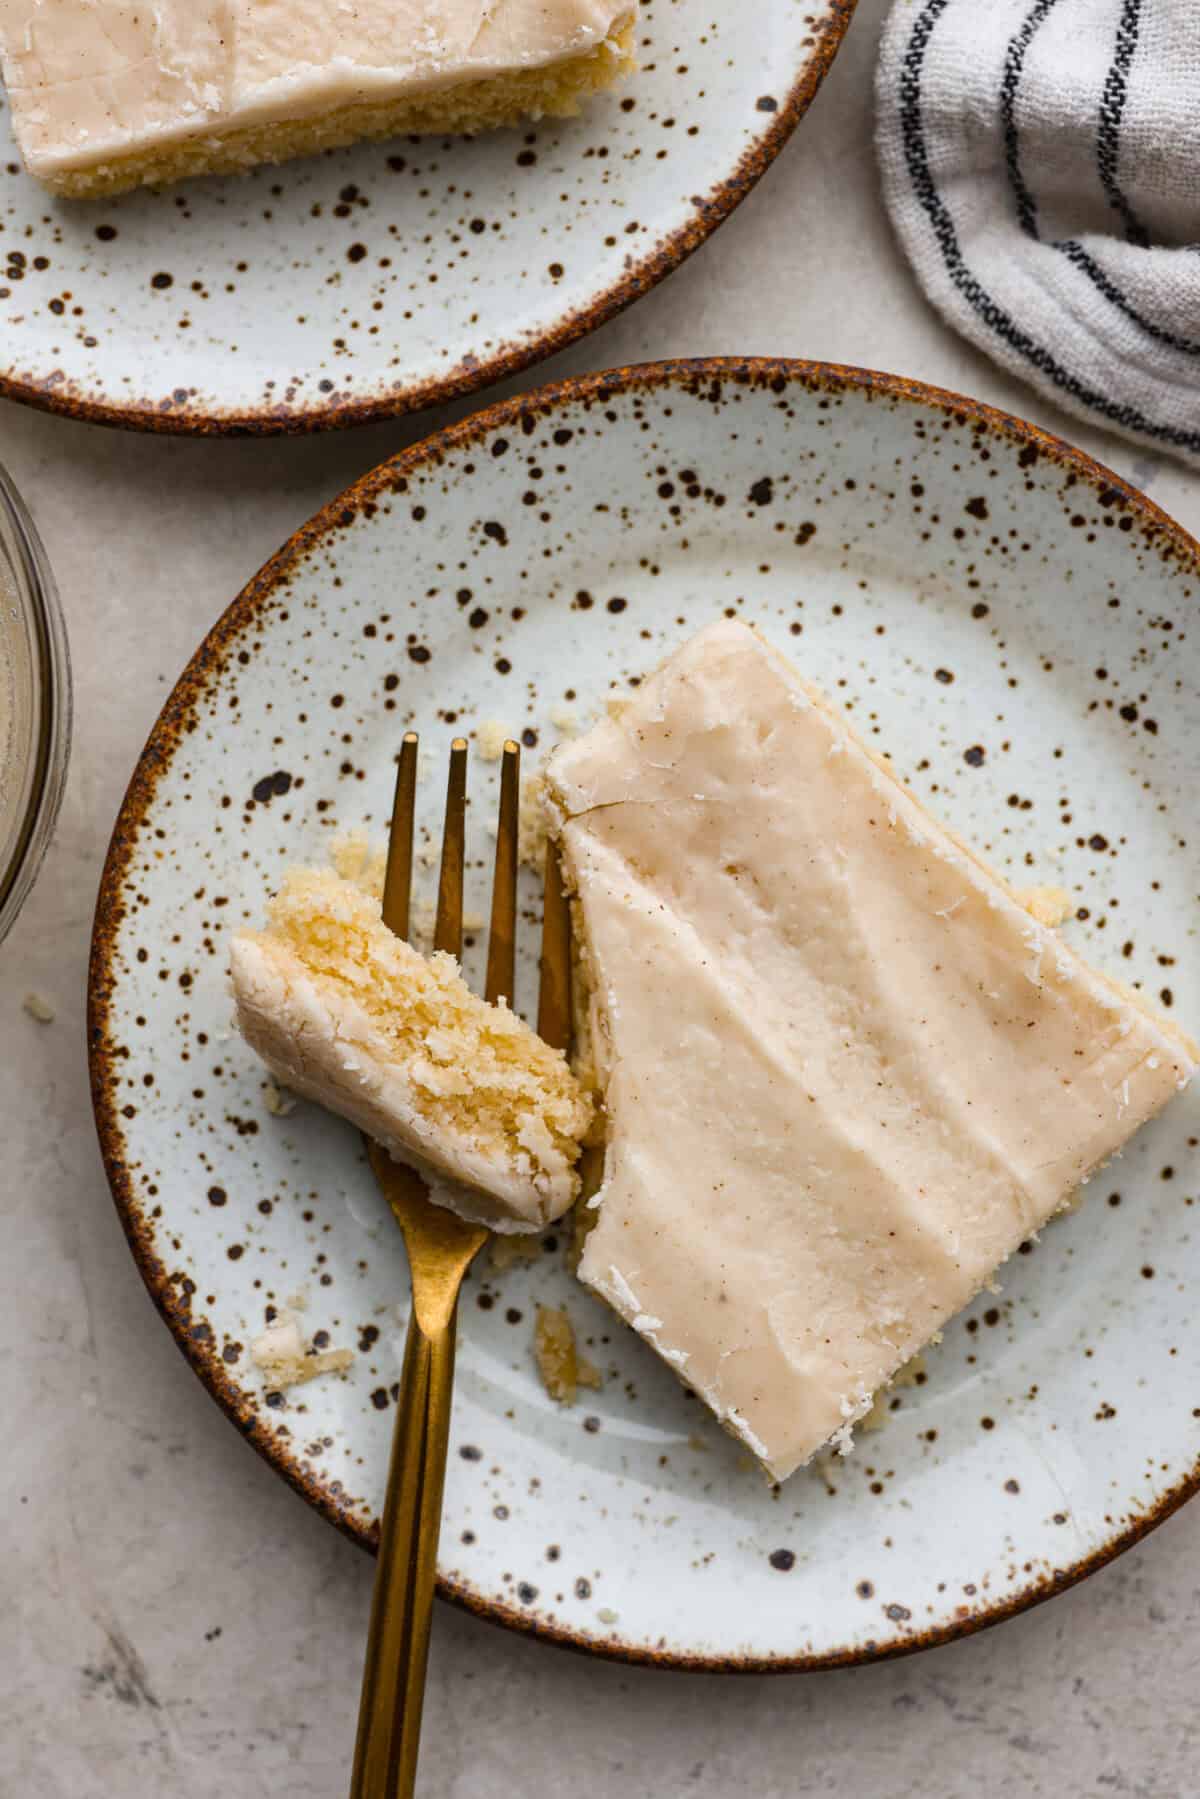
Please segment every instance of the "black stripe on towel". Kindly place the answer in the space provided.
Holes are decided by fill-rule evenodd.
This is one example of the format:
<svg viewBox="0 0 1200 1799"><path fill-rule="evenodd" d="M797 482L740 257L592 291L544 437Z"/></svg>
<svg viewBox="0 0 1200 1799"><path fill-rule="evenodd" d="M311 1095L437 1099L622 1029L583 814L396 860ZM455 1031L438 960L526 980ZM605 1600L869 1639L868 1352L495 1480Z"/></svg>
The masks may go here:
<svg viewBox="0 0 1200 1799"><path fill-rule="evenodd" d="M908 172L916 199L928 218L952 284L991 331L1060 389L1113 424L1184 449L1200 452L1200 432L1186 431L1150 420L1135 407L1117 404L1102 393L1083 384L1015 323L1009 314L990 295L965 262L951 215L937 191L930 171L921 109L920 86L925 57L935 25L951 0L928 0L913 24L900 68L899 87L901 133Z"/></svg>
<svg viewBox="0 0 1200 1799"><path fill-rule="evenodd" d="M1051 246L1067 257L1092 283L1101 294L1121 313L1150 337L1183 354L1191 356L1200 355L1200 341L1180 336L1144 317L1133 305L1088 252L1076 240L1063 240Z"/></svg>
<svg viewBox="0 0 1200 1799"><path fill-rule="evenodd" d="M1037 221L1037 203L1024 178L1020 163L1020 136L1015 115L1016 101L1029 45L1057 0L1037 0L1008 44L1000 92L1000 108L1007 175L1018 221L1025 234L1041 242ZM1200 355L1200 342L1176 334L1143 316L1089 252L1076 240L1055 241L1049 246L1065 256L1107 301L1148 336L1185 355Z"/></svg>
<svg viewBox="0 0 1200 1799"><path fill-rule="evenodd" d="M1019 156L1019 133L1015 118L1015 101L1023 73L1026 53L1039 28L1058 0L1037 0L1021 27L1008 43L1000 91L1000 114L1002 122L1006 167L1020 227L1029 236L1037 239L1037 204L1022 175Z"/></svg>
<svg viewBox="0 0 1200 1799"><path fill-rule="evenodd" d="M1118 24L1114 54L1103 89L1098 120L1096 153L1099 176L1110 203L1122 220L1128 241L1141 247L1150 247L1151 238L1119 185L1120 129L1128 94L1128 76L1137 44L1142 0L1124 0Z"/></svg>

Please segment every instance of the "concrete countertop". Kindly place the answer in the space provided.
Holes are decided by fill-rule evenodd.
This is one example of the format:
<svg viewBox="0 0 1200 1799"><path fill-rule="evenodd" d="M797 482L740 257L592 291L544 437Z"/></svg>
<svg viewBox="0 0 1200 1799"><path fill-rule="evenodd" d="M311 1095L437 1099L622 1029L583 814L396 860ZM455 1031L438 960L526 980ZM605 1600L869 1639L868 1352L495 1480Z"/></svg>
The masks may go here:
<svg viewBox="0 0 1200 1799"><path fill-rule="evenodd" d="M173 678L217 613L294 527L362 470L445 421L448 412L325 438L260 442L159 440L92 428L0 404L0 455L35 511L62 589L78 679L74 762L58 835L31 903L0 955L0 1132L6 1163L0 1318L3 1681L0 1687L0 1792L15 1799L124 1799L172 1792L194 1799L332 1799L345 1792L372 1568L364 1557L305 1508L233 1432L174 1350L139 1281L109 1200L91 1122L84 1055L84 978L92 905L110 825L138 750ZM1200 1624L1200 1506L1189 1507L1126 1557L1059 1599L981 1636L907 1660L838 1674L759 1679L655 1674L572 1658L439 1607L431 1668L422 1792L429 1799L626 1798L783 1799L806 1794L915 1796L1114 1795L1177 1799L1200 1790L1196 1631ZM631 312L519 383L670 354L771 352L870 365L957 388L1058 430L1134 480L1188 528L1200 532L1200 478L1059 415L946 332L916 291L880 208L871 143L871 81L884 0L860 0L858 19L816 105L779 163L711 243ZM31 987L55 1002L55 1022L39 1025L21 1009Z"/></svg>

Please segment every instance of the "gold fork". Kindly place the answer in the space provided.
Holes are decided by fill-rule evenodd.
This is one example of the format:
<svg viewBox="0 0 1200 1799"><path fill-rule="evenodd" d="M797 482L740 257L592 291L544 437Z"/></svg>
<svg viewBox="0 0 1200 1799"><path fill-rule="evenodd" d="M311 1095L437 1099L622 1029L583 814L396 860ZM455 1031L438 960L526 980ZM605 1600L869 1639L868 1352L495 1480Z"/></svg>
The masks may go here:
<svg viewBox="0 0 1200 1799"><path fill-rule="evenodd" d="M373 1143L367 1145L371 1165L403 1234L410 1268L412 1306L396 1413L360 1704L350 1799L411 1799L415 1785L451 1410L458 1298L463 1277L490 1233L431 1202L420 1178ZM510 741L504 745L485 992L489 1002L514 995L520 746ZM552 1047L566 1048L569 1024L569 918L556 858L549 850L546 859L538 1032ZM467 743L457 738L451 745L435 929L435 948L461 958ZM407 937L409 928L418 738L410 732L402 742L388 850L382 919L398 936Z"/></svg>

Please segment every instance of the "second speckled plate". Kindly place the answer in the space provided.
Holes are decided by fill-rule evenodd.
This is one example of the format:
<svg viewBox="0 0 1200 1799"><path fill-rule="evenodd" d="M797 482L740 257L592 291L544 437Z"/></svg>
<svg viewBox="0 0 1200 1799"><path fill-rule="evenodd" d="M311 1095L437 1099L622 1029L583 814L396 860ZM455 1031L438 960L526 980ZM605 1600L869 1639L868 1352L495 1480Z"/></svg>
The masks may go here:
<svg viewBox="0 0 1200 1799"><path fill-rule="evenodd" d="M638 26L639 72L580 116L466 139L425 138L363 144L252 173L86 203L57 201L22 171L0 89L0 394L74 416L146 430L201 433L296 431L342 426L420 409L511 375L574 341L653 287L707 237L749 191L803 116L841 43L856 0L759 0L752 32L735 8L700 9L694 0L644 0Z"/></svg>
<svg viewBox="0 0 1200 1799"><path fill-rule="evenodd" d="M231 607L182 676L139 765L118 822L99 900L91 981L91 1047L98 1128L116 1198L148 1286L194 1368L256 1446L325 1515L368 1544L383 1483L402 1337L403 1251L352 1133L309 1107L274 1116L259 1065L231 1031L224 944L230 926L254 917L287 861L322 858L338 827L384 828L399 734L414 725L438 773L446 741L495 719L526 738L528 762L702 623L728 609L756 622L842 703L926 800L1017 881L1065 884L1079 902L1072 940L1193 1024L1200 1018L1194 799L1200 774L1197 546L1136 492L1067 446L970 402L877 375L786 362L668 365L568 383L482 413L373 472L297 535ZM899 1392L884 1428L773 1492L642 1342L574 1284L553 1234L535 1265L499 1270L484 1257L466 1290L441 1572L444 1593L504 1623L604 1653L680 1666L811 1668L903 1651L967 1631L1055 1593L1149 1530L1199 1483L1200 1407L1192 1350L1200 1245L1194 1226L1200 1110L1194 1093L1179 1100L1091 1187L1084 1208L1047 1231L947 1332L922 1385ZM351 1372L281 1394L269 1392L248 1350L273 1306L300 1290L316 1340L356 1350ZM537 1302L567 1305L605 1386L564 1411L541 1390L531 1358ZM472 905L483 906L496 768L474 757ZM436 830L439 779L424 782L424 828ZM535 982L531 920L519 1000Z"/></svg>

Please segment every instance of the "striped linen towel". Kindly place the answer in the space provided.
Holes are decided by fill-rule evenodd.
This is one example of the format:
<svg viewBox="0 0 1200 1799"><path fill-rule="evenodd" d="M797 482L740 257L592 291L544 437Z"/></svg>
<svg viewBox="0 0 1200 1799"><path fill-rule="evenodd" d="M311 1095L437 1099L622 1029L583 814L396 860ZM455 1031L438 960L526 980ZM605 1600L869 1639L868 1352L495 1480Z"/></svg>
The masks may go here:
<svg viewBox="0 0 1200 1799"><path fill-rule="evenodd" d="M961 334L1055 402L1136 441L1200 465L1200 0L895 0L885 28L877 80L877 145L886 202L897 234L930 301Z"/></svg>

